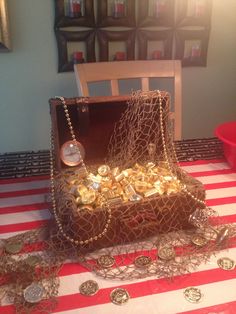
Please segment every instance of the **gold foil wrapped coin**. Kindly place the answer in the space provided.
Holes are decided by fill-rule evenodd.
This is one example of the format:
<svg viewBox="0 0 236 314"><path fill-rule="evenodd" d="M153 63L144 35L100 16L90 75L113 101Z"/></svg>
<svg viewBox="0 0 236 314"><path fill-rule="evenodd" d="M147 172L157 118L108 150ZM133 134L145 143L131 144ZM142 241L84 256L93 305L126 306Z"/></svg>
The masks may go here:
<svg viewBox="0 0 236 314"><path fill-rule="evenodd" d="M85 205L94 203L96 199L96 192L93 190L88 190L84 192L83 192L81 196L81 200L82 204L86 204Z"/></svg>
<svg viewBox="0 0 236 314"><path fill-rule="evenodd" d="M152 260L149 256L145 256L144 255L136 257L134 263L137 268L146 268L151 265L152 261Z"/></svg>
<svg viewBox="0 0 236 314"><path fill-rule="evenodd" d="M171 246L164 246L158 249L158 256L163 260L170 260L174 258L175 258L175 251L173 247Z"/></svg>
<svg viewBox="0 0 236 314"><path fill-rule="evenodd" d="M154 196L160 194L159 191L160 190L156 188L152 188L154 189L151 189L145 192L144 195L145 197L149 197Z"/></svg>
<svg viewBox="0 0 236 314"><path fill-rule="evenodd" d="M199 289L195 287L189 287L185 289L184 292L183 292L186 299L187 300L192 303L197 303L201 300L202 296L202 294L200 290L201 289Z"/></svg>
<svg viewBox="0 0 236 314"><path fill-rule="evenodd" d="M207 244L208 242L208 241L204 236L199 234L196 234L192 236L191 241L194 245L201 247Z"/></svg>
<svg viewBox="0 0 236 314"><path fill-rule="evenodd" d="M115 177L115 181L118 182L119 182L125 178L125 177L123 173L121 173L116 176Z"/></svg>
<svg viewBox="0 0 236 314"><path fill-rule="evenodd" d="M107 204L111 206L116 206L122 204L123 201L121 197L114 197L116 198L112 198L107 201Z"/></svg>
<svg viewBox="0 0 236 314"><path fill-rule="evenodd" d="M21 251L23 247L23 243L19 242L13 242L11 243L7 243L5 246L5 251L10 254L16 254L20 252Z"/></svg>
<svg viewBox="0 0 236 314"><path fill-rule="evenodd" d="M127 303L130 298L129 294L127 290L122 288L119 288L115 289L111 292L110 297L110 298L112 302L113 303L117 305L122 305Z"/></svg>
<svg viewBox="0 0 236 314"><path fill-rule="evenodd" d="M136 194L131 195L129 198L130 201L133 202L141 201L142 200L142 196L138 194L134 193Z"/></svg>
<svg viewBox="0 0 236 314"><path fill-rule="evenodd" d="M44 289L42 285L38 283L33 283L27 287L26 288L23 293L25 301L29 303L37 303L41 301L43 297L44 291Z"/></svg>
<svg viewBox="0 0 236 314"><path fill-rule="evenodd" d="M120 175L120 171L119 167L114 167L116 168L113 168L111 172L112 172L113 177L116 177L119 173Z"/></svg>
<svg viewBox="0 0 236 314"><path fill-rule="evenodd" d="M77 210L80 212L81 211L93 211L93 207L89 205L82 205L78 206Z"/></svg>
<svg viewBox="0 0 236 314"><path fill-rule="evenodd" d="M235 264L234 260L231 259L227 257L223 257L219 259L218 258L217 263L218 265L221 269L226 270L233 270L235 268Z"/></svg>
<svg viewBox="0 0 236 314"><path fill-rule="evenodd" d="M99 287L96 281L90 280L84 282L80 285L79 289L80 293L85 296L92 296L96 294L98 292L99 288Z"/></svg>
<svg viewBox="0 0 236 314"><path fill-rule="evenodd" d="M108 268L112 267L115 263L115 258L110 255L102 255L97 259L97 263L100 264L98 265L104 268Z"/></svg>
<svg viewBox="0 0 236 314"><path fill-rule="evenodd" d="M149 190L149 183L144 181L135 181L134 186L136 191L140 193L144 193L148 188Z"/></svg>
<svg viewBox="0 0 236 314"><path fill-rule="evenodd" d="M135 171L131 168L128 168L122 171L122 172L126 178L130 177L134 172Z"/></svg>
<svg viewBox="0 0 236 314"><path fill-rule="evenodd" d="M98 169L98 171L97 169L99 175L102 176L107 176L110 172L110 167L107 165L101 165Z"/></svg>

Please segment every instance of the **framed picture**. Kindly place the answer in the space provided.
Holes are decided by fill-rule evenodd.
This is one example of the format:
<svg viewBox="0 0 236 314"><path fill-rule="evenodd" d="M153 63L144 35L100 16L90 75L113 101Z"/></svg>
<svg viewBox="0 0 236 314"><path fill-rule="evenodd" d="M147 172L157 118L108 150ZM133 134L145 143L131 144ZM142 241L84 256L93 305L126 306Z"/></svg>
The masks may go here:
<svg viewBox="0 0 236 314"><path fill-rule="evenodd" d="M118 42L122 48L122 50L119 49L115 54L113 59L114 61L133 60L135 59L135 30L119 31L114 31L98 30L97 35L98 35L99 51L99 61L111 61L112 56L109 50L109 42L112 43Z"/></svg>
<svg viewBox="0 0 236 314"><path fill-rule="evenodd" d="M94 7L94 5L93 0L55 0L55 29L57 29L61 27L82 26L92 27L95 26Z"/></svg>
<svg viewBox="0 0 236 314"><path fill-rule="evenodd" d="M135 27L136 23L135 18L135 0L99 0L99 4L97 6L97 23L98 27L117 26L122 26Z"/></svg>
<svg viewBox="0 0 236 314"><path fill-rule="evenodd" d="M172 49L173 35L173 31L171 30L160 30L156 31L146 30L139 30L137 34L138 34L137 39L138 37L138 59L145 60L150 59L172 59Z"/></svg>
<svg viewBox="0 0 236 314"><path fill-rule="evenodd" d="M209 29L199 30L185 30L181 29L176 31L176 50L175 59L182 59L182 66L207 66L207 54L209 38L209 34L210 30Z"/></svg>
<svg viewBox="0 0 236 314"><path fill-rule="evenodd" d="M174 24L174 12L175 8L174 4L174 0L138 0L138 26L140 27L153 26L173 26Z"/></svg>
<svg viewBox="0 0 236 314"><path fill-rule="evenodd" d="M74 63L92 62L96 62L95 51L95 31L63 31L55 30L58 48L58 72L64 72L73 71L73 67ZM69 52L69 43L76 43L75 49L71 51L71 55Z"/></svg>
<svg viewBox="0 0 236 314"><path fill-rule="evenodd" d="M9 28L9 21L7 5L7 1L5 0L0 0L0 52L5 52L10 51L11 47L10 35Z"/></svg>
<svg viewBox="0 0 236 314"><path fill-rule="evenodd" d="M180 26L209 26L211 22L212 2L212 0L178 0L177 13L177 25Z"/></svg>

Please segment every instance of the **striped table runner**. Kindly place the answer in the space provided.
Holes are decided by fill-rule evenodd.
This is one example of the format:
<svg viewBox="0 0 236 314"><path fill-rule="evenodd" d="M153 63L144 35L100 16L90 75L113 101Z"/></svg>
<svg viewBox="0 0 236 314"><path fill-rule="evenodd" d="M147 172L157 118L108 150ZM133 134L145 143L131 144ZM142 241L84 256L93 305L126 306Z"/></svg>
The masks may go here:
<svg viewBox="0 0 236 314"><path fill-rule="evenodd" d="M178 276L170 282L165 279L155 279L155 277L133 281L116 281L102 279L89 272L81 266L69 261L65 263L60 272L60 286L57 306L53 313L74 314L114 314L119 313L134 314L174 314L178 313L193 314L211 314L215 313L222 314L236 314L236 269L229 271L221 270L217 265L217 259L226 256L236 260L236 247L231 247L227 250L221 251L216 255L212 257L209 263L203 264L190 275ZM0 180L0 238L6 238L22 232L42 226L50 217L45 196L49 190L49 181L47 176L31 177L17 179L6 179ZM220 218L220 223L236 223L236 173L231 170L224 160L209 160L205 161L182 162L181 167L204 184L207 197L207 205L218 211ZM117 287L123 287L127 289L131 298L125 306L118 306L111 303L109 296L111 291ZM82 296L79 292L78 288L80 284L88 279L92 279L98 282L100 289L96 295L91 297ZM183 290L190 286L195 286L201 289L203 296L202 300L196 304L190 303L183 297ZM13 306L3 299L0 309L1 314L15 313ZM43 243L39 243L35 250L43 250ZM29 254L26 249L24 254ZM28 248L28 252L33 249Z"/></svg>

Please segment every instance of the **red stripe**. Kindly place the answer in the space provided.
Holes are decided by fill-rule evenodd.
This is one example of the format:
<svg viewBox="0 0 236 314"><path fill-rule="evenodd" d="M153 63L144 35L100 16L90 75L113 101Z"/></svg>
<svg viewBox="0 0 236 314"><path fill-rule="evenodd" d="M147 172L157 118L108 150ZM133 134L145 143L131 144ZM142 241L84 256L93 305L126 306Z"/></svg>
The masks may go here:
<svg viewBox="0 0 236 314"><path fill-rule="evenodd" d="M189 172L187 173L194 177L212 176L214 175L225 174L229 174L236 173L230 169L221 169L219 170L211 170L207 171L193 172Z"/></svg>
<svg viewBox="0 0 236 314"><path fill-rule="evenodd" d="M221 182L215 183L205 184L204 186L206 190L219 189L223 188L236 187L236 181L232 181L228 182Z"/></svg>
<svg viewBox="0 0 236 314"><path fill-rule="evenodd" d="M216 314L235 314L236 312L236 301L231 301L233 302L229 302L218 305L215 305L194 310L184 312L180 312L177 314L211 314L209 313Z"/></svg>
<svg viewBox="0 0 236 314"><path fill-rule="evenodd" d="M43 176L36 176L30 177L18 178L4 179L0 179L0 184L9 184L25 182L37 181L44 180L49 180L49 175L45 175Z"/></svg>
<svg viewBox="0 0 236 314"><path fill-rule="evenodd" d="M49 204L47 203L34 203L36 204L25 205L21 205L9 207L0 207L0 215L3 214L16 213L21 212L32 211L36 210L49 209Z"/></svg>
<svg viewBox="0 0 236 314"><path fill-rule="evenodd" d="M236 223L236 214L232 214L234 215L231 215L215 217L210 218L211 224L214 225L218 225L229 224Z"/></svg>
<svg viewBox="0 0 236 314"><path fill-rule="evenodd" d="M0 193L0 198L8 198L13 197L24 196L40 194L44 194L49 192L49 188L47 187L43 188L29 190L26 190L12 191Z"/></svg>
<svg viewBox="0 0 236 314"><path fill-rule="evenodd" d="M0 234L14 232L20 231L24 231L41 227L44 225L46 225L48 222L48 220L43 220L41 221L26 222L24 223L14 224L4 225L0 226Z"/></svg>
<svg viewBox="0 0 236 314"><path fill-rule="evenodd" d="M208 206L214 206L226 204L231 204L236 203L236 196L229 196L231 197L227 197L215 199L206 200L207 207Z"/></svg>
<svg viewBox="0 0 236 314"><path fill-rule="evenodd" d="M180 166L189 166L209 164L220 163L226 163L226 160L224 159L211 159L207 160L203 160L189 161L184 161L179 163Z"/></svg>

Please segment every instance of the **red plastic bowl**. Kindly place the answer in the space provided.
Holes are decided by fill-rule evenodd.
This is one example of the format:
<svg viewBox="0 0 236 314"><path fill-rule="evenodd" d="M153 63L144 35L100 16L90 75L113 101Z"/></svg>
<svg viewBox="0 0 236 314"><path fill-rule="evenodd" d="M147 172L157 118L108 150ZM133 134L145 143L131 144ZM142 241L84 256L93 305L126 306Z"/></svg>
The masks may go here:
<svg viewBox="0 0 236 314"><path fill-rule="evenodd" d="M223 148L226 159L232 169L236 170L236 121L231 121L233 122L228 122L220 125L216 128L215 133L218 138L223 142Z"/></svg>

